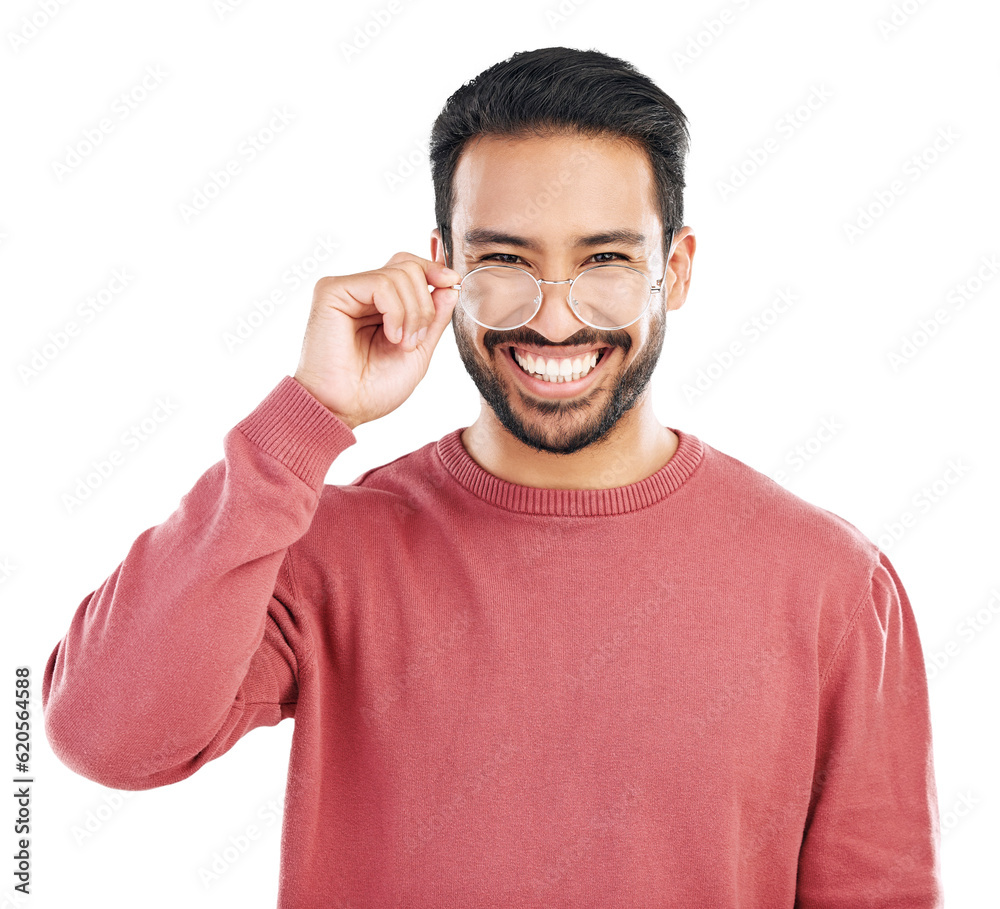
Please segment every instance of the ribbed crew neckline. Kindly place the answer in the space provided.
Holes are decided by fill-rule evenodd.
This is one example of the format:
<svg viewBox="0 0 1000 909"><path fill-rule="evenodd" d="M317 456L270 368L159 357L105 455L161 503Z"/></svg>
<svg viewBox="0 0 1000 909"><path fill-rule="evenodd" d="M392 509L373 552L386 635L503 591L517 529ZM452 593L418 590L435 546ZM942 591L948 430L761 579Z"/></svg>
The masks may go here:
<svg viewBox="0 0 1000 909"><path fill-rule="evenodd" d="M462 427L449 433L437 442L436 450L445 467L465 489L488 503L516 512L541 515L592 516L628 513L657 503L681 486L693 472L704 456L704 446L696 436L671 427L666 427L677 435L679 443L675 453L665 465L648 477L627 485L601 489L557 489L523 486L500 479L482 468L465 449L461 439Z"/></svg>

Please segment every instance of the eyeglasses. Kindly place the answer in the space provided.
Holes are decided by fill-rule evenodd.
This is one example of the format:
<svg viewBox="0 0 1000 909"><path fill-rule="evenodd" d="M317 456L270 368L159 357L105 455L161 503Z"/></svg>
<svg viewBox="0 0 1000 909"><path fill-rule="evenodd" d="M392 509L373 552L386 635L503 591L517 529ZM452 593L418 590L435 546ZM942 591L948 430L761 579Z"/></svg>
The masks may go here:
<svg viewBox="0 0 1000 909"><path fill-rule="evenodd" d="M527 324L540 310L542 299L542 284L558 285L569 284L568 304L579 319L589 326L604 330L625 328L639 320L645 313L654 294L662 292L667 266L661 279L655 284L650 284L648 276L634 267L618 264L605 264L588 269L573 279L550 281L535 278L530 272L518 266L504 265L487 265L472 270L465 275L460 283L450 288L460 291L459 303L476 324L492 330L511 330Z"/></svg>

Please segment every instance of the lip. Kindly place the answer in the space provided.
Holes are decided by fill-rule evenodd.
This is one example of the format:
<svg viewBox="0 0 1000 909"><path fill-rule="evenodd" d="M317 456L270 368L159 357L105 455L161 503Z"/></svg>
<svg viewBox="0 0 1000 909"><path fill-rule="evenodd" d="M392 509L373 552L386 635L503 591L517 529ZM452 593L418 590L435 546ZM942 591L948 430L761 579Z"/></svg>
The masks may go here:
<svg viewBox="0 0 1000 909"><path fill-rule="evenodd" d="M595 367L585 376L579 379L568 382L552 383L528 374L518 365L511 352L511 345L503 346L503 354L520 381L527 389L540 396L550 398L565 398L572 397L585 390L596 381L603 372L604 366L614 352L614 347L602 347L603 353Z"/></svg>

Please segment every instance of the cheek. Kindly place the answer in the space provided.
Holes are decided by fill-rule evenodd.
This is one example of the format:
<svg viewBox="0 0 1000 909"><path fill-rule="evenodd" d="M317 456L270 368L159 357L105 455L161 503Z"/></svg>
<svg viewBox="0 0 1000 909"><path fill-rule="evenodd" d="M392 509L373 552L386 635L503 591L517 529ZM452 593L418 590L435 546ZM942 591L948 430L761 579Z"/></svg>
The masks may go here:
<svg viewBox="0 0 1000 909"><path fill-rule="evenodd" d="M638 350L643 349L648 342L651 335L651 327L648 319L644 318L641 322L629 329L630 336L632 340L632 347L631 354Z"/></svg>
<svg viewBox="0 0 1000 909"><path fill-rule="evenodd" d="M486 356L482 343L482 337L485 330L474 322L460 307L456 306L452 313L451 322L457 345L481 357Z"/></svg>
<svg viewBox="0 0 1000 909"><path fill-rule="evenodd" d="M627 329L632 340L632 348L627 355L629 359L633 359L645 352L654 339L661 333L662 314L658 312L648 314L634 326Z"/></svg>

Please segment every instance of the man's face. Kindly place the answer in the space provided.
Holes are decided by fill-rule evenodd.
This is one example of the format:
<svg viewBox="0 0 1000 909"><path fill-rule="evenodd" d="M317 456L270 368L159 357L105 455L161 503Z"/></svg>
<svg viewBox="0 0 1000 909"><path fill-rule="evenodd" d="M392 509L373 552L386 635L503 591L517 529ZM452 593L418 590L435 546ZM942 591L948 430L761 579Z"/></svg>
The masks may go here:
<svg viewBox="0 0 1000 909"><path fill-rule="evenodd" d="M647 155L624 142L573 135L511 139L489 136L474 141L464 152L456 169L452 267L464 274L484 264L518 265L539 279L562 281L600 264L617 262L640 270L655 284L664 274L663 231L655 201L655 183ZM654 294L644 317L625 329L595 329L579 320L568 304L569 285L543 285L543 302L537 314L525 325L509 331L486 329L476 323L457 305L451 318L460 355L479 392L503 426L516 438L534 449L569 454L599 441L641 399L657 362L665 335L666 294ZM582 358L572 365L584 374L569 382L550 382L527 373L514 358L530 353L533 361ZM628 229L641 239L578 243L583 238ZM503 233L507 240L471 239L470 231ZM587 372L592 353L600 356L596 365Z"/></svg>

